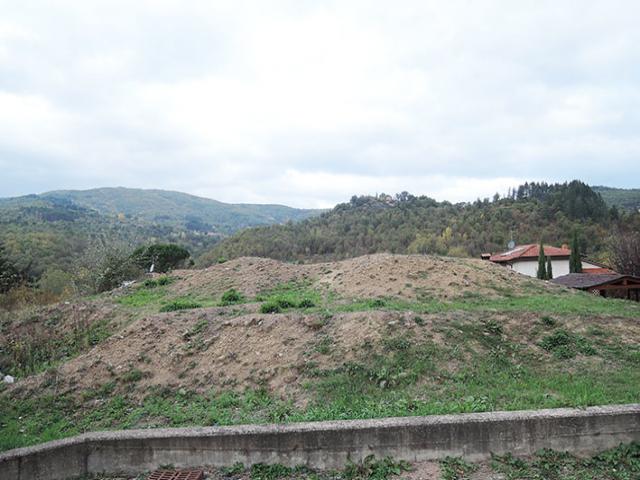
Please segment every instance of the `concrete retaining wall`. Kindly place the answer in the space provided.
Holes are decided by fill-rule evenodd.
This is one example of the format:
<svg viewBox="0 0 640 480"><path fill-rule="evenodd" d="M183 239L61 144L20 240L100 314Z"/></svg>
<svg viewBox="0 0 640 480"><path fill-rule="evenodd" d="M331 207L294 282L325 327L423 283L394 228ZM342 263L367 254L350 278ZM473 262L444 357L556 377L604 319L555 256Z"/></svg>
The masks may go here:
<svg viewBox="0 0 640 480"><path fill-rule="evenodd" d="M239 462L249 465L260 462L293 465L304 464L316 468L340 468L350 458L356 462L370 454L414 461L441 458L448 455L461 456L473 461L487 458L490 454L511 452L517 455L528 455L543 447L580 454L588 454L614 447L621 443L640 441L640 404L618 406L594 407L582 410L568 409L433 416L354 421L301 423L296 424L172 429L155 429L92 433L0 454L0 480L52 480L102 472L135 474L154 469L164 464L172 464L178 467L213 465L226 466Z"/></svg>

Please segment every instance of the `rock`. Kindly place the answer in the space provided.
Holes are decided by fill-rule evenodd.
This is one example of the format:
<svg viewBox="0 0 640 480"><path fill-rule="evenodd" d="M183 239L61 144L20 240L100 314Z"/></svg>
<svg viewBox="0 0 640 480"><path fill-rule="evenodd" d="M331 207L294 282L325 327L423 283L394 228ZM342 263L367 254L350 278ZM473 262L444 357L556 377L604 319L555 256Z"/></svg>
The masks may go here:
<svg viewBox="0 0 640 480"><path fill-rule="evenodd" d="M15 378L13 376L9 375L5 375L3 378L3 382L7 384L12 384L15 382Z"/></svg>

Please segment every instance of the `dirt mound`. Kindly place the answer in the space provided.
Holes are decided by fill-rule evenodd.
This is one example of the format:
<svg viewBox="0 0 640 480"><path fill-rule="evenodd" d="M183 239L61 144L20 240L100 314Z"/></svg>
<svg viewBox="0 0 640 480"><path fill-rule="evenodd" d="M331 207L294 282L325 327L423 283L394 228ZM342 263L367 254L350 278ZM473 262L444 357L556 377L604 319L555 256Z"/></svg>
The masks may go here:
<svg viewBox="0 0 640 480"><path fill-rule="evenodd" d="M543 290L558 290L557 286L539 282L487 261L420 255L375 254L337 262L302 265L281 262L265 258L244 257L201 270L184 270L173 273L180 280L171 287L178 294L202 294L219 295L227 289L235 288L250 297L283 283L304 281L347 298L394 297L413 300L417 298L452 299L473 295L494 297Z"/></svg>
<svg viewBox="0 0 640 480"><path fill-rule="evenodd" d="M257 294L293 282L340 302L385 297L407 300L452 300L471 297L487 298L562 289L557 286L527 278L502 267L478 260L412 255L377 254L338 262L300 265L259 258L242 258L200 270L173 271L174 282L166 286L168 298L189 295L218 299L224 291L234 287L244 294L248 303L231 307L205 308L168 313L122 306L119 299L138 290L118 290L93 301L47 308L4 327L7 338L32 337L42 344L46 339L51 348L63 341L73 341L72 358L56 369L56 387L68 391L95 389L112 381L124 387L130 382L141 395L150 386L167 386L205 392L212 388L241 390L247 387L265 386L283 396L300 393L299 375L310 365L320 369L327 369L351 360L364 344L378 350L386 337L396 333L398 323L413 334L415 326L410 312L366 311L350 313L307 313L300 311L274 315L258 313L259 304L254 301ZM27 391L51 380L49 372L20 380L20 386ZM92 343L97 323L109 320L97 333L109 338ZM78 347L75 333L79 327L89 332ZM430 330L431 341L442 342L437 332ZM428 323L436 318L426 315L422 321ZM322 354L330 348L332 355Z"/></svg>

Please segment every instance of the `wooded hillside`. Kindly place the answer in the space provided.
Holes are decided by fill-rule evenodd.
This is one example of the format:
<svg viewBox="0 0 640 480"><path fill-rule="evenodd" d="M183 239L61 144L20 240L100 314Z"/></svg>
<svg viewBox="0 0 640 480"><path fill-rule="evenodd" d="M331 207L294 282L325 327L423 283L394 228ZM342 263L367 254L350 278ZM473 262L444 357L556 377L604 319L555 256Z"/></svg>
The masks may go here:
<svg viewBox="0 0 640 480"><path fill-rule="evenodd" d="M452 204L448 202L438 202L426 196L417 197L405 192L392 196L386 195L353 197L350 202L337 205L334 209L318 217L294 224L248 229L218 244L200 260L204 266L222 259L251 255L287 260L337 259L384 251L395 253L427 253L457 256L476 256L484 252L494 252L504 249L511 236L519 244L543 241L553 244L569 243L574 228L580 232L583 253L606 257L608 237L619 227L637 229L640 224L640 215L632 212L622 213L606 204L600 195L582 182L574 181L566 184L527 183L509 191L508 198L495 197L470 203Z"/></svg>

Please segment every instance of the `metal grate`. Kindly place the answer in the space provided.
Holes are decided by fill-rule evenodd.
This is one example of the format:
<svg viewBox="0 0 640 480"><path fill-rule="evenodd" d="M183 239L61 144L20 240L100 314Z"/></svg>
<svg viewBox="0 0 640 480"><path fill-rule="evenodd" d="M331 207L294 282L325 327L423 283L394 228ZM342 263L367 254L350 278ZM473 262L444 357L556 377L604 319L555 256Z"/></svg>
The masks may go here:
<svg viewBox="0 0 640 480"><path fill-rule="evenodd" d="M204 470L159 470L150 474L147 480L204 480Z"/></svg>

